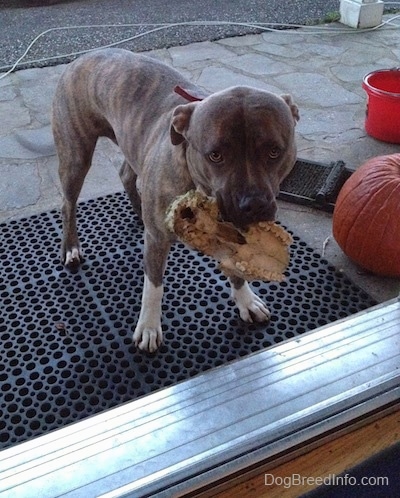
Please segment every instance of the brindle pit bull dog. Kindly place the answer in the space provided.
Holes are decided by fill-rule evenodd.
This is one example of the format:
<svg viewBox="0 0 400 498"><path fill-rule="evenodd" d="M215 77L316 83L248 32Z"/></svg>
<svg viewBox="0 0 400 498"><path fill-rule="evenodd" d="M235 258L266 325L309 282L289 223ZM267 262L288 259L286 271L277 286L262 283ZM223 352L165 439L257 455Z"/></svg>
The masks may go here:
<svg viewBox="0 0 400 498"><path fill-rule="evenodd" d="M59 171L64 198L62 207L63 227L62 260L66 267L76 270L82 259L76 224L76 203L89 168L98 137L105 136L117 143L126 158L119 173L135 211L142 217L144 224L144 286L140 316L132 339L141 350L155 352L162 342L161 318L162 282L167 256L174 238L165 227L165 211L177 196L195 188L216 199L223 218L241 228L255 221L274 220L277 208L275 198L281 182L294 166L296 155L294 128L299 116L297 107L287 95L280 97L268 92L245 86L232 87L209 96L173 69L155 60L120 49L104 49L86 54L69 65L61 77L54 98L52 126L59 159ZM231 281L232 295L243 321L267 321L270 315L266 306L245 281L234 277Z"/></svg>

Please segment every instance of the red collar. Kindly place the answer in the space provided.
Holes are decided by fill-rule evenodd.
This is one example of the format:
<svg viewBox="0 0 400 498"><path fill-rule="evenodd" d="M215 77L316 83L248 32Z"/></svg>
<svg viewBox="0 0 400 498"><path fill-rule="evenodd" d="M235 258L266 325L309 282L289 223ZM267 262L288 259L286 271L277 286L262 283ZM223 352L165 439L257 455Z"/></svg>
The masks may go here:
<svg viewBox="0 0 400 498"><path fill-rule="evenodd" d="M197 97L193 95L192 95L178 85L174 87L174 92L178 94L187 100L187 101L192 102L199 101L203 100L203 98Z"/></svg>

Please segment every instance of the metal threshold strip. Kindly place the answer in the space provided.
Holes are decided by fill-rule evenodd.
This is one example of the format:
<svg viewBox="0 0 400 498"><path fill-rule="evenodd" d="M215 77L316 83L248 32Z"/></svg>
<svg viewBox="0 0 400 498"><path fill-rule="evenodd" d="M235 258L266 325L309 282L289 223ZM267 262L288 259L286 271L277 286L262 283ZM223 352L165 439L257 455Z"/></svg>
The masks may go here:
<svg viewBox="0 0 400 498"><path fill-rule="evenodd" d="M375 415L395 408L399 402L400 386L400 299L394 299L266 350L209 371L195 377L24 443L19 444L0 453L0 496L45 498L64 497L165 497L194 496L224 480L266 462L276 462L303 449Z"/></svg>

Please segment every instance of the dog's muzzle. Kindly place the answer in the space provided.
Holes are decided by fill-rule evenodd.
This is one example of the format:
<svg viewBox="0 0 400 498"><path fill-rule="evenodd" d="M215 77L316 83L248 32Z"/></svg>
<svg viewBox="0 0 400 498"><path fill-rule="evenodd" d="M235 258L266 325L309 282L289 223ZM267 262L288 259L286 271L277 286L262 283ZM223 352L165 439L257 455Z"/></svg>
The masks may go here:
<svg viewBox="0 0 400 498"><path fill-rule="evenodd" d="M217 193L217 203L223 219L232 223L239 228L245 228L250 224L262 221L274 221L275 219L277 208L275 198L271 199L263 193L257 193L245 194L236 196L236 199L232 198L225 199L221 193Z"/></svg>

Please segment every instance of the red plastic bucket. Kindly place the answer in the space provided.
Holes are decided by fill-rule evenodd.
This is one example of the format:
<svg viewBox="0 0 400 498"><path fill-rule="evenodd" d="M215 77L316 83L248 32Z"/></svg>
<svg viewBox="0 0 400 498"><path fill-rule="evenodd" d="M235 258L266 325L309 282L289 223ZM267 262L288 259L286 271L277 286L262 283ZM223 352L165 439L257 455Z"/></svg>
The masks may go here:
<svg viewBox="0 0 400 498"><path fill-rule="evenodd" d="M365 124L365 128L368 134L373 137L386 142L395 143L400 143L400 69L396 68L371 72L364 77L362 86L367 94L367 103Z"/></svg>

